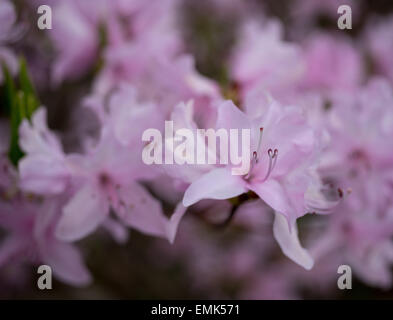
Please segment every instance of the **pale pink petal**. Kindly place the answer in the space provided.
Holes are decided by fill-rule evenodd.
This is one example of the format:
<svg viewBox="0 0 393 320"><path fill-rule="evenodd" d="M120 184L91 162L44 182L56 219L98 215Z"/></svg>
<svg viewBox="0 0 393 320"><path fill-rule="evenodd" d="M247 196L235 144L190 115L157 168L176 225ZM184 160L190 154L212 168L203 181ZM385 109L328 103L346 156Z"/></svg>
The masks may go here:
<svg viewBox="0 0 393 320"><path fill-rule="evenodd" d="M54 14L53 19L55 25L49 34L58 53L52 72L52 76L53 82L57 84L61 82L65 79L72 79L81 76L92 64L95 60L98 41L98 33L96 30L97 26L86 18L76 5L71 1L60 1L53 11ZM92 8L92 13L95 14L97 8Z"/></svg>
<svg viewBox="0 0 393 320"><path fill-rule="evenodd" d="M91 281L91 277L89 272L84 264L80 253L72 244L56 241L55 243L41 246L41 253L43 262L51 267L54 273L58 278L67 283L76 286L83 286L88 285Z"/></svg>
<svg viewBox="0 0 393 320"><path fill-rule="evenodd" d="M108 217L104 222L102 226L105 229L110 233L117 243L121 244L126 243L129 237L128 229L123 225L116 220L110 217Z"/></svg>
<svg viewBox="0 0 393 320"><path fill-rule="evenodd" d="M246 114L241 111L238 107L236 107L232 101L228 100L220 104L218 108L218 115L216 128L218 129L223 128L228 130L233 129L251 129L251 123Z"/></svg>
<svg viewBox="0 0 393 320"><path fill-rule="evenodd" d="M166 231L167 219L163 213L160 202L151 196L142 186L137 183L135 183L126 188L122 188L119 190L120 200L119 208L116 208L116 212L122 221L128 225L144 233L155 236L166 237Z"/></svg>
<svg viewBox="0 0 393 320"><path fill-rule="evenodd" d="M220 169L215 169L209 172L191 184L187 189L184 195L183 201L183 205L187 207L203 199L216 199L218 200L227 199L238 196L246 191L245 183L240 176L232 175L230 170L226 168L218 168Z"/></svg>
<svg viewBox="0 0 393 320"><path fill-rule="evenodd" d="M7 238L7 239L3 241L0 247L0 267L1 267L6 264L15 256L21 253L25 248L27 244L26 242L26 238L25 238L20 235L14 235L16 236L11 236Z"/></svg>
<svg viewBox="0 0 393 320"><path fill-rule="evenodd" d="M13 6L11 2L7 0L0 2L0 42L3 41L7 40L9 37L17 17L16 18L16 13Z"/></svg>
<svg viewBox="0 0 393 320"><path fill-rule="evenodd" d="M6 65L11 75L15 75L17 73L18 69L18 60L14 53L10 50L4 47L0 47L0 63ZM0 70L0 83L2 83L4 79L2 68Z"/></svg>
<svg viewBox="0 0 393 320"><path fill-rule="evenodd" d="M290 231L287 219L283 215L279 213L275 213L275 217L274 221L273 230L274 236L281 249L286 256L307 270L310 270L313 266L314 262L308 251L303 248L300 243L297 230L297 225L292 226Z"/></svg>
<svg viewBox="0 0 393 320"><path fill-rule="evenodd" d="M52 157L59 158L63 157L63 152L60 140L57 137L54 133L50 131L47 125L47 112L44 107L40 107L37 111L35 111L32 117L31 122L25 119L21 124L19 128L19 142L22 149L24 151L27 153L36 153L45 154Z"/></svg>
<svg viewBox="0 0 393 320"><path fill-rule="evenodd" d="M19 163L20 183L20 187L25 191L41 194L57 194L65 190L69 175L68 170L62 162L43 154L33 154L21 159Z"/></svg>
<svg viewBox="0 0 393 320"><path fill-rule="evenodd" d="M72 241L79 240L95 230L105 219L109 212L109 205L106 198L99 194L97 189L87 183L81 190L80 189L63 209L63 214L58 224L56 231L56 236L60 239L66 241Z"/></svg>
<svg viewBox="0 0 393 320"><path fill-rule="evenodd" d="M272 179L269 179L263 182L254 182L250 187L251 191L252 190L263 200L271 207L275 210L288 217L289 217L292 209L290 204L289 199L283 186L276 180Z"/></svg>

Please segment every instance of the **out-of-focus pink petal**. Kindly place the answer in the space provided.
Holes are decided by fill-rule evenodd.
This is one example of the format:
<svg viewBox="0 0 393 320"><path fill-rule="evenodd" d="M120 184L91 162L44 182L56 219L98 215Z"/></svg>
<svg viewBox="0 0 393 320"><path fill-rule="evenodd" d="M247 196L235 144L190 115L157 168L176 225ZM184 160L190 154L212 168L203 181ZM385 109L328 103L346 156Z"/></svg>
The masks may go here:
<svg viewBox="0 0 393 320"><path fill-rule="evenodd" d="M95 230L105 219L109 212L109 205L107 199L100 194L97 189L87 183L81 190L80 189L63 209L63 214L59 221L56 231L56 236L60 239L66 241L72 241L79 240Z"/></svg>
<svg viewBox="0 0 393 320"><path fill-rule="evenodd" d="M54 243L49 243L41 247L42 260L52 268L54 274L60 279L69 284L76 286L87 286L91 281L91 277L89 272L83 262L80 252L71 244L57 241Z"/></svg>
<svg viewBox="0 0 393 320"><path fill-rule="evenodd" d="M64 165L61 163L44 155L36 154L22 159L19 163L20 185L23 190L34 193L43 194L57 194L61 192L65 189L65 185L68 178L68 172Z"/></svg>
<svg viewBox="0 0 393 320"><path fill-rule="evenodd" d="M134 183L126 188L122 188L118 191L120 198L119 208L115 208L116 212L122 221L128 225L142 232L147 234L166 238L166 231L167 219L163 213L160 202L151 196L142 186L137 183Z"/></svg>
<svg viewBox="0 0 393 320"><path fill-rule="evenodd" d="M17 236L12 236L7 239L3 241L0 247L0 267L9 262L9 260L13 258L13 256L18 254L24 249L26 245L25 238L24 238L19 235L15 235Z"/></svg>
<svg viewBox="0 0 393 320"><path fill-rule="evenodd" d="M4 41L8 39L9 35L12 31L13 26L16 21L16 13L11 2L7 0L5 0L0 2L0 42Z"/></svg>
<svg viewBox="0 0 393 320"><path fill-rule="evenodd" d="M103 228L107 230L117 242L121 244L127 242L127 241L129 237L128 229L123 225L116 220L110 217L108 217L104 222L102 226L103 226Z"/></svg>
<svg viewBox="0 0 393 320"><path fill-rule="evenodd" d="M41 194L57 194L63 191L67 185L70 173L65 161L65 156L60 142L56 135L48 129L47 124L46 109L40 107L33 115L31 124L27 119L23 121L19 129L20 137L19 142L22 149L27 155L19 161L20 187L26 191Z"/></svg>
<svg viewBox="0 0 393 320"><path fill-rule="evenodd" d="M17 73L18 67L18 61L14 53L10 50L6 48L2 47L0 47L0 63L6 65L11 75L15 75ZM2 83L4 78L3 74L3 70L1 68L0 73L0 83Z"/></svg>

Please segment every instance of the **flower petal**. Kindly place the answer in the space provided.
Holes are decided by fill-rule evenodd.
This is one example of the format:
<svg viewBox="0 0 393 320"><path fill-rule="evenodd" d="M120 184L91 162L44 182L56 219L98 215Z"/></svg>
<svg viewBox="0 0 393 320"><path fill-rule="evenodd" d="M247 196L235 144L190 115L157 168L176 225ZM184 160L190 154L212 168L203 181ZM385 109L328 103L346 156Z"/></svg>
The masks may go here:
<svg viewBox="0 0 393 320"><path fill-rule="evenodd" d="M116 207L116 212L120 219L129 226L130 226L142 232L147 234L166 238L166 231L167 219L163 213L160 202L151 196L142 186L137 183L135 183L125 188L121 188L118 192L120 197L121 203L117 209Z"/></svg>
<svg viewBox="0 0 393 320"><path fill-rule="evenodd" d="M291 208L290 204L289 199L286 194L286 192L282 185L276 180L272 179L269 179L263 182L255 182L250 185L250 189L253 191L263 200L271 207L275 210L288 217L291 212Z"/></svg>
<svg viewBox="0 0 393 320"><path fill-rule="evenodd" d="M66 188L69 176L69 172L64 163L44 154L33 154L21 159L19 163L20 182L21 188L25 191L41 194L57 194L63 192Z"/></svg>
<svg viewBox="0 0 393 320"><path fill-rule="evenodd" d="M58 224L56 231L56 236L60 239L66 241L72 241L79 240L93 231L97 228L99 224L103 222L109 212L109 205L106 199L99 194L97 189L87 183L81 190L79 190L63 209L63 214Z"/></svg>
<svg viewBox="0 0 393 320"><path fill-rule="evenodd" d="M290 229L286 218L281 214L276 212L273 226L273 230L274 236L284 254L289 258L307 270L310 270L313 266L314 262L308 251L304 249L301 245L298 237L297 226L296 224Z"/></svg>
<svg viewBox="0 0 393 320"><path fill-rule="evenodd" d="M91 281L91 276L83 262L80 252L71 244L57 241L52 244L48 244L42 248L43 262L47 264L52 268L55 275L66 283L76 286L83 286L88 285Z"/></svg>
<svg viewBox="0 0 393 320"><path fill-rule="evenodd" d="M242 112L239 108L236 107L232 101L228 100L220 104L218 108L218 115L216 127L218 129L223 128L228 130L233 129L251 129L251 123L246 114Z"/></svg>
<svg viewBox="0 0 393 320"><path fill-rule="evenodd" d="M230 170L225 168L220 168L211 171L201 177L190 185L185 192L183 200L183 205L187 207L203 199L215 199L219 200L232 198L246 192L245 183L240 176L232 175Z"/></svg>
<svg viewBox="0 0 393 320"><path fill-rule="evenodd" d="M169 222L167 226L167 233L168 239L171 244L173 244L176 236L179 224L182 218L186 212L187 208L180 201L176 207L174 212L170 218Z"/></svg>

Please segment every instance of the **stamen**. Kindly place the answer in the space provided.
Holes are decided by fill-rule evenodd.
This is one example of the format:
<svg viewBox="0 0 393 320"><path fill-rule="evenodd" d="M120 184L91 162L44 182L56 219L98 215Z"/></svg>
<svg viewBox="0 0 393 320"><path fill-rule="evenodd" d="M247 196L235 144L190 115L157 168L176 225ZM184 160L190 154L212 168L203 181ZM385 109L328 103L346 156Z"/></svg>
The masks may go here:
<svg viewBox="0 0 393 320"><path fill-rule="evenodd" d="M254 151L253 154L252 161L251 159L250 167L249 171L245 177L245 179L249 179L251 175L251 173L256 163L257 165L258 161L258 156L256 151Z"/></svg>
<svg viewBox="0 0 393 320"><path fill-rule="evenodd" d="M269 164L267 172L263 180L263 181L267 180L274 168L276 164L278 155L278 150L276 149L274 149L274 151L271 149L269 149L268 152L269 160Z"/></svg>
<svg viewBox="0 0 393 320"><path fill-rule="evenodd" d="M260 131L258 142L257 149L255 149L259 152L261 147L263 132L264 128L262 127L261 126Z"/></svg>
<svg viewBox="0 0 393 320"><path fill-rule="evenodd" d="M253 169L258 162L258 152L260 152L262 143L263 132L264 128L260 126L260 133L257 146L256 151L253 151L252 158L249 171L245 177L246 180L250 179ZM278 149L273 149L275 150L269 149L268 152L269 160L269 164L267 172L263 180L261 181L265 181L270 175L276 164L278 155Z"/></svg>
<svg viewBox="0 0 393 320"><path fill-rule="evenodd" d="M353 191L349 188L345 191L341 188L337 188L331 183L327 184L319 190L316 190L311 193L307 194L307 208L313 212L316 212L320 214L327 214L332 212L340 203L344 199L346 195L348 195Z"/></svg>

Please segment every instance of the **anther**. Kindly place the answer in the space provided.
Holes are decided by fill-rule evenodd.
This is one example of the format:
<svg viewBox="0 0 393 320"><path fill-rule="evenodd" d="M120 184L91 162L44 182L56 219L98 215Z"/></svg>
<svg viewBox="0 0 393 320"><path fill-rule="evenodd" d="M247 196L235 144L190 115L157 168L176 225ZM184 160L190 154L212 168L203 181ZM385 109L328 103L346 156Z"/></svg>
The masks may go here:
<svg viewBox="0 0 393 320"><path fill-rule="evenodd" d="M260 127L260 132L258 141L257 150L259 152L261 147L263 132L264 128L262 127Z"/></svg>
<svg viewBox="0 0 393 320"><path fill-rule="evenodd" d="M274 168L276 164L278 155L278 149L274 149L274 152L272 149L268 149L269 163L268 169L266 174L263 180L263 181L267 180Z"/></svg>

